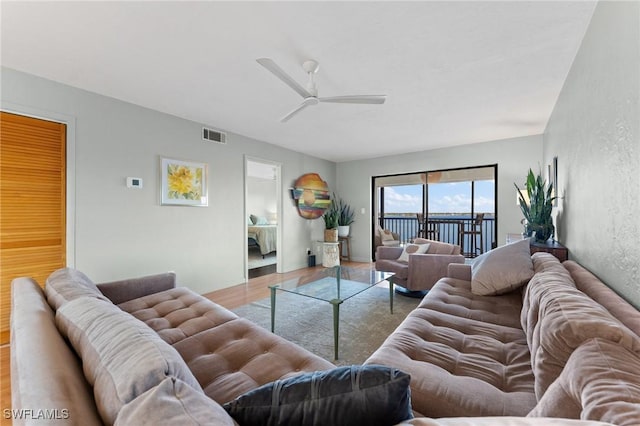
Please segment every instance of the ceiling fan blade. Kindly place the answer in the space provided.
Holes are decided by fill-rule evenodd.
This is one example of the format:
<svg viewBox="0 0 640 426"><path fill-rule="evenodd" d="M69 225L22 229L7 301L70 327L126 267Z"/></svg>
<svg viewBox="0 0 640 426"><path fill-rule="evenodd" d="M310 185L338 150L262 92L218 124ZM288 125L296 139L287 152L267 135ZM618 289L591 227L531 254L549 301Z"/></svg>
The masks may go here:
<svg viewBox="0 0 640 426"><path fill-rule="evenodd" d="M263 66L304 98L312 96L307 90L293 79L272 60L268 58L260 58L256 61Z"/></svg>
<svg viewBox="0 0 640 426"><path fill-rule="evenodd" d="M386 95L353 95L349 96L342 96L326 97L318 98L319 102L342 103L369 104L383 104L386 99Z"/></svg>
<svg viewBox="0 0 640 426"><path fill-rule="evenodd" d="M279 120L283 123L286 122L294 116L305 108L310 105L309 103L305 102L301 104L293 110Z"/></svg>

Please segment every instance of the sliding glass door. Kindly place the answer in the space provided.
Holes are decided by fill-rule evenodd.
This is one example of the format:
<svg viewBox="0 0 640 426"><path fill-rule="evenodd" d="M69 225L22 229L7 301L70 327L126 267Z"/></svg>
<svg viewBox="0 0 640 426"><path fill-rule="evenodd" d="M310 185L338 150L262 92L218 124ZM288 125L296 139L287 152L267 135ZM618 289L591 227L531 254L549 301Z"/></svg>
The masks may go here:
<svg viewBox="0 0 640 426"><path fill-rule="evenodd" d="M373 224L372 233L377 232L378 226L398 234L402 244L410 241L417 237L425 237L462 246L464 254L471 258L496 246L497 224L496 210L497 200L497 165L483 166L374 177L373 182L374 193ZM373 248L375 255L375 242Z"/></svg>

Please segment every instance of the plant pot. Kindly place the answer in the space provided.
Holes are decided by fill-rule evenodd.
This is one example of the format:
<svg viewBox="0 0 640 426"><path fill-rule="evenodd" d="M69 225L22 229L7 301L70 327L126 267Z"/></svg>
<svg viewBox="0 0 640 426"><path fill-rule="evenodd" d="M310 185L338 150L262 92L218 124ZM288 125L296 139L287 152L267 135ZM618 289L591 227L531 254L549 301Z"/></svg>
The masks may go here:
<svg viewBox="0 0 640 426"><path fill-rule="evenodd" d="M554 233L554 226L550 224L544 225L539 225L535 227L535 232L534 237L536 242L544 243L552 237Z"/></svg>
<svg viewBox="0 0 640 426"><path fill-rule="evenodd" d="M348 225L344 225L346 226L338 226L338 236L341 237L346 237L348 236L350 231L350 226Z"/></svg>
<svg viewBox="0 0 640 426"><path fill-rule="evenodd" d="M338 240L338 230L336 229L325 229L324 234L324 241L327 242L337 242Z"/></svg>

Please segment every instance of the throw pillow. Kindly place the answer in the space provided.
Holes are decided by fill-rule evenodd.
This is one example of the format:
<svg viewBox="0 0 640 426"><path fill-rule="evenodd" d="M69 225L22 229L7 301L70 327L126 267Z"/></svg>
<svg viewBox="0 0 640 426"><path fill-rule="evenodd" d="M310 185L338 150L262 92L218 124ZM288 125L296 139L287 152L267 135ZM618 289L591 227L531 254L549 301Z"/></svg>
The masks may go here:
<svg viewBox="0 0 640 426"><path fill-rule="evenodd" d="M410 254L423 254L427 252L431 244L408 244L405 246L403 251L397 260L401 262L408 263Z"/></svg>
<svg viewBox="0 0 640 426"><path fill-rule="evenodd" d="M390 230L386 230L381 228L380 231L380 236L382 241L394 241L395 239L391 231Z"/></svg>
<svg viewBox="0 0 640 426"><path fill-rule="evenodd" d="M77 270L70 268L63 268L54 272L47 278L44 290L49 304L56 310L69 301L82 297L90 297L102 300L110 303L109 299L103 295L96 285L83 273Z"/></svg>
<svg viewBox="0 0 640 426"><path fill-rule="evenodd" d="M164 425L194 426L201 425L238 426L221 406L202 392L197 390L175 377L167 377L157 385L128 403L118 412L114 425L118 426L137 425Z"/></svg>
<svg viewBox="0 0 640 426"><path fill-rule="evenodd" d="M472 274L471 289L474 294L486 296L503 294L514 290L526 284L534 275L533 264L531 259L529 239L524 239L492 250L476 258L472 268Z"/></svg>
<svg viewBox="0 0 640 426"><path fill-rule="evenodd" d="M269 383L242 395L223 406L240 425L333 425L333 426L362 424L373 425L387 425L396 424L413 417L410 402L410 375L393 368L376 365L359 366L353 365L298 375L290 378Z"/></svg>
<svg viewBox="0 0 640 426"><path fill-rule="evenodd" d="M86 379L93 388L97 408L105 424L113 424L122 407L161 382L168 377L176 377L198 391L202 392L200 385L177 350L160 338L158 334L145 324L111 303L88 297L83 297L68 302L56 311L56 326L67 338L81 358Z"/></svg>
<svg viewBox="0 0 640 426"><path fill-rule="evenodd" d="M255 225L258 219L258 216L257 216L253 214L251 214L250 217L250 221Z"/></svg>
<svg viewBox="0 0 640 426"><path fill-rule="evenodd" d="M269 223L266 217L258 216L256 220L255 226L256 225L269 225Z"/></svg>

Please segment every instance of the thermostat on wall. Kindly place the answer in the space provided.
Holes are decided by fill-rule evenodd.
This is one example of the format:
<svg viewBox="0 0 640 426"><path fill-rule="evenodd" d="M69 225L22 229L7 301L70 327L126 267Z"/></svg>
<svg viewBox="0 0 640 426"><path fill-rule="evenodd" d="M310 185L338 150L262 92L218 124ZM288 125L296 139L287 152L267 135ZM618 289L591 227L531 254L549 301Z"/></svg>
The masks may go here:
<svg viewBox="0 0 640 426"><path fill-rule="evenodd" d="M127 187L130 188L142 188L143 186L143 181L141 178L131 177L127 177Z"/></svg>

